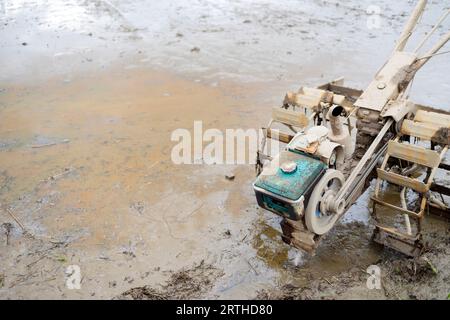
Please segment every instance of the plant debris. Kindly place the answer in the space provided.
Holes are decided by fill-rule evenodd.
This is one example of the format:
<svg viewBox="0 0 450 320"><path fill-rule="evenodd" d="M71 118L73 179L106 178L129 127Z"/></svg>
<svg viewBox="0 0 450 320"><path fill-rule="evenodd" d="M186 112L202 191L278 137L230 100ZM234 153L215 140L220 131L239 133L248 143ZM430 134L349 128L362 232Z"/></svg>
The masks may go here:
<svg viewBox="0 0 450 320"><path fill-rule="evenodd" d="M156 300L187 299L198 298L212 288L215 279L223 275L223 272L209 264L205 264L203 260L199 264L189 269L183 269L172 274L166 284L160 287L160 289L149 286L138 287L128 290L120 295L117 299L150 300Z"/></svg>

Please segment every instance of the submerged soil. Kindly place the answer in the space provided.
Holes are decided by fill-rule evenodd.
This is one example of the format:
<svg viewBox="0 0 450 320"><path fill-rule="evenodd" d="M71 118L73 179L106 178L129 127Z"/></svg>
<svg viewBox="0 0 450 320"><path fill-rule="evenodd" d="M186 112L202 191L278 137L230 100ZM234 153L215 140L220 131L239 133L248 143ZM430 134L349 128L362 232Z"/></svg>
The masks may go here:
<svg viewBox="0 0 450 320"><path fill-rule="evenodd" d="M121 294L118 299L151 300L157 300L178 299L182 300L195 298L197 299L202 297L202 295L212 288L215 279L223 275L223 273L211 265L205 265L203 259L199 264L187 269L183 269L179 271L172 273L166 283L157 289L150 286L148 286L133 288Z"/></svg>
<svg viewBox="0 0 450 320"><path fill-rule="evenodd" d="M301 6L295 1L264 1L254 4L237 1L172 1L168 3L149 1L2 1L0 21L0 233L0 299L61 298L87 299L270 298L293 299L337 298L446 299L449 291L449 224L427 216L424 230L431 249L422 259L412 260L375 245L371 242L372 227L367 206L371 188L323 241L313 257L285 245L280 238L279 218L257 207L252 188L254 169L252 165L175 165L171 159L171 133L177 129L193 130L194 121L201 120L204 129L257 129L269 120L271 108L279 104L286 91L297 89L299 85L317 85L344 75L352 86L363 88L387 57L412 5L380 0L382 26L376 30L368 29L366 11L372 1L305 1ZM448 60L439 55L416 79L412 97L418 102L444 107L449 99ZM366 285L367 266L380 265L383 282L382 290L369 290ZM81 289L71 290L67 285L69 267L76 265L81 270ZM445 4L437 4L427 15L438 17ZM425 21L424 29L433 24L433 19ZM387 191L394 198L399 194Z"/></svg>
<svg viewBox="0 0 450 320"><path fill-rule="evenodd" d="M382 257L374 265L380 268L381 289L368 290L367 283L368 275L367 270L354 267L347 271L341 273L337 276L319 278L312 281L305 286L300 286L290 283L275 288L262 290L256 295L256 299L267 300L267 299L290 300L321 299L417 299L449 299L448 285L450 278L450 263L449 258L450 250L449 246L450 230L442 233L433 235L434 242L431 248L421 256L417 258L406 258L402 256L394 255Z"/></svg>

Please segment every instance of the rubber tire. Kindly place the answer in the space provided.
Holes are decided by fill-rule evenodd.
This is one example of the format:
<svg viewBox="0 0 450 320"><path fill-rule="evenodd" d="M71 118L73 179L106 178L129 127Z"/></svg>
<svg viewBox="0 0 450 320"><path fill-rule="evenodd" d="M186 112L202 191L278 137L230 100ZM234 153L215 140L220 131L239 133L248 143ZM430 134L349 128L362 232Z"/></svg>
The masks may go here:
<svg viewBox="0 0 450 320"><path fill-rule="evenodd" d="M333 227L337 220L337 215L333 215L329 216L329 220L324 224L322 219L316 216L316 210L321 199L323 191L328 185L329 181L336 179L340 184L340 188L344 183L345 179L343 175L340 171L333 169L328 169L325 174L321 179L316 185L309 199L305 213L305 222L308 230L318 235L322 235L326 233Z"/></svg>

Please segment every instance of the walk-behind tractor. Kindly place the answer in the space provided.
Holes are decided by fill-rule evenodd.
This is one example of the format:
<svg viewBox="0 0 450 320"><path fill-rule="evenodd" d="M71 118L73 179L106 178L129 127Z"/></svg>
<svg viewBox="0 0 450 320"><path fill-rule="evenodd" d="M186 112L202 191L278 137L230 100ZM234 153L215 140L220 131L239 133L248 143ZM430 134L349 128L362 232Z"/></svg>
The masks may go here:
<svg viewBox="0 0 450 320"><path fill-rule="evenodd" d="M254 189L259 206L281 216L282 237L285 242L297 248L313 252L321 239L349 209L369 186L372 179L377 178L371 201L371 211L375 224L374 241L410 256L417 256L423 251L422 222L426 215L433 213L448 217L450 210L445 198L450 195L450 189L443 183L437 183L436 177L446 177L440 170L450 170L450 166L444 162L449 143L450 112L416 104L407 99L415 75L434 55L446 53L439 50L450 40L450 31L425 54L418 54L432 34L443 24L449 9L413 52L403 51L425 9L427 0L420 0L417 5L396 45L395 50L365 91L345 87L342 79L314 88L302 88L296 93L287 93L281 108L273 108L272 119L267 127L263 129L265 136L258 151L256 168L258 176L254 184ZM388 184L398 185L398 201L388 202L384 197L383 187ZM268 142L273 138L283 143L283 148L276 157L268 155ZM398 219L379 214L379 207L384 207Z"/></svg>

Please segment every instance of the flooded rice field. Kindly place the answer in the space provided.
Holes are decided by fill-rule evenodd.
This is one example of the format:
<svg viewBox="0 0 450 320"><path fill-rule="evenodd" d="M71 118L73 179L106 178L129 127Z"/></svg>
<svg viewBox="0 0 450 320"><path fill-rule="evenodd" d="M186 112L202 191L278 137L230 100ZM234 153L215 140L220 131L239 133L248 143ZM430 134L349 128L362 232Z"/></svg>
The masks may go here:
<svg viewBox="0 0 450 320"><path fill-rule="evenodd" d="M201 120L204 128L258 128L269 120L272 107L280 104L285 93L302 85L317 85L344 76L351 87L364 88L389 55L414 2L379 1L376 28L368 24L371 1L284 0L241 1L201 0L146 1L58 0L0 0L0 205L0 298L74 298L78 299L149 298L166 294L168 298L413 298L442 298L449 293L448 226L429 218L426 225L430 241L441 248L430 256L440 275L416 279L419 284L407 287L401 278L390 277L384 291L376 292L366 289L366 267L380 263L385 270L401 270L403 257L374 245L368 205L370 191L363 195L342 221L324 240L313 257L286 246L280 239L280 218L257 207L252 187L255 174L253 165L175 165L171 159L171 133L178 128L193 129L194 121ZM435 58L416 77L412 98L416 102L448 109L450 97L450 59L443 55ZM423 20L423 31L428 30L448 5L443 1L433 1ZM67 266L79 265L82 279L79 291L67 288ZM387 289L391 283L401 284L402 292ZM196 280L195 291L188 282Z"/></svg>

